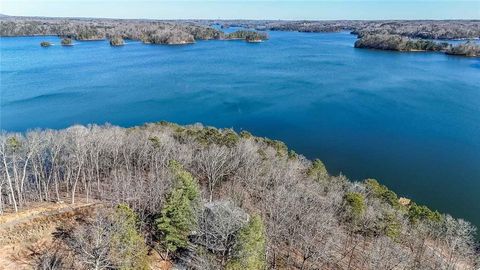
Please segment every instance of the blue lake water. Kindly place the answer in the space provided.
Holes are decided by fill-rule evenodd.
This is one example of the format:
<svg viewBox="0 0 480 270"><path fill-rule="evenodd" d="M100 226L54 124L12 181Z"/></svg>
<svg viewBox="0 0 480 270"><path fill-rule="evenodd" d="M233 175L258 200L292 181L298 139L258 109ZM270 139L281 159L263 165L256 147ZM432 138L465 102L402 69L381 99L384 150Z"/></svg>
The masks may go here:
<svg viewBox="0 0 480 270"><path fill-rule="evenodd" d="M469 220L480 226L480 59L449 56L439 53L404 53L357 49L353 48L355 36L344 33L317 33L271 32L269 41L259 44L251 44L240 41L200 41L193 45L177 46L145 45L131 40L123 47L110 47L107 41L78 42L72 47L62 47L58 37L1 38L1 128L10 131L22 131L36 127L61 128L78 123L110 123L125 126L137 125L146 122L165 120L183 124L201 122L207 125L248 130L255 134L285 141L294 150L309 157L322 159L332 174L342 173L353 179L376 178L398 193L434 208ZM43 40L52 41L55 45L44 49L38 45Z"/></svg>

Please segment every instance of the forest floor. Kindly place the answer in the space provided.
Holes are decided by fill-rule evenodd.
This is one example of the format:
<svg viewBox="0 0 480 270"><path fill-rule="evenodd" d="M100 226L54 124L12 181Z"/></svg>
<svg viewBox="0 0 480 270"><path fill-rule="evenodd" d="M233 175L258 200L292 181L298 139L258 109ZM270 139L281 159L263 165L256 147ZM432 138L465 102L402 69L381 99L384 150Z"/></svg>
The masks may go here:
<svg viewBox="0 0 480 270"><path fill-rule="evenodd" d="M31 204L15 214L9 208L9 211L0 216L0 270L14 270L34 269L36 262L37 255L41 254L52 247L55 240L54 235L58 230L59 226L75 223L77 219L92 215L95 209L102 206L101 202L79 198L75 204L65 203L44 202ZM168 261L163 260L156 252L152 252L150 256L151 264L151 269L155 269L166 270L171 269L173 265Z"/></svg>
<svg viewBox="0 0 480 270"><path fill-rule="evenodd" d="M100 203L91 200L88 202L84 199L79 198L76 204L56 203L46 202L29 205L28 209L22 210L17 213L4 213L0 218L0 270L14 269L18 270L25 269L32 269L32 261L35 255L47 248L53 240L52 235L58 226L69 222L73 222L76 218L91 214Z"/></svg>

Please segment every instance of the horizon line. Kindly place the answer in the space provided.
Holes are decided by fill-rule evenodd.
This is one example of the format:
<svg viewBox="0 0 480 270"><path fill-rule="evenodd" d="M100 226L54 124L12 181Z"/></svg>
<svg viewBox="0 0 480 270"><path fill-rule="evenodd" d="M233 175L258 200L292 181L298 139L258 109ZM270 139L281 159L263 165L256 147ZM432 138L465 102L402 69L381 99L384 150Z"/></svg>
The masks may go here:
<svg viewBox="0 0 480 270"><path fill-rule="evenodd" d="M123 20L140 20L163 21L293 21L309 21L313 22L322 21L479 21L480 23L480 19L459 18L451 19L396 19L389 18L389 19L383 18L385 19L264 19L232 18L186 18L173 19L161 18L148 18L144 17L130 18L108 17L96 17L74 16L55 16L33 15L11 15L0 13L0 19L3 17L12 17L35 18L40 18L63 19L100 19Z"/></svg>

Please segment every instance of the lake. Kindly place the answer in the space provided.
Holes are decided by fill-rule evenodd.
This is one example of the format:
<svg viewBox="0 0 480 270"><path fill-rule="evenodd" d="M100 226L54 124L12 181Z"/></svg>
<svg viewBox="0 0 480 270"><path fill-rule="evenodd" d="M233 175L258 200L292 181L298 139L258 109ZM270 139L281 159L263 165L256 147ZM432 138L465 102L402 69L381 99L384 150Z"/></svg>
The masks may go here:
<svg viewBox="0 0 480 270"><path fill-rule="evenodd" d="M58 37L27 37L1 38L1 128L10 131L23 131L34 128L63 128L73 124L106 123L127 126L163 120L185 124L198 122L218 127L232 127L238 131L245 129L257 135L285 141L290 148L310 158L321 158L332 175L342 173L355 180L374 177L402 196L480 225L480 60L445 55L440 53L405 53L357 49L353 48L355 36L345 33L317 33L271 32L269 41L259 44L252 44L241 41L200 41L192 45L177 46L147 45L129 40L124 47L110 47L107 41L76 42L73 47L62 47ZM52 41L54 46L42 49L39 44L43 40Z"/></svg>

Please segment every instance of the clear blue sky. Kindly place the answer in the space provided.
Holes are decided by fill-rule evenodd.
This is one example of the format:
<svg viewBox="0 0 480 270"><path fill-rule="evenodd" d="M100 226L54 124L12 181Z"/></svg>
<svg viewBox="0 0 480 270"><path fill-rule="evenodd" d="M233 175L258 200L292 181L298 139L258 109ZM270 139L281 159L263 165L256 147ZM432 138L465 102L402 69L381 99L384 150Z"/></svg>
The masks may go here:
<svg viewBox="0 0 480 270"><path fill-rule="evenodd" d="M318 1L255 1L251 0L237 1L230 0L216 1L204 1L196 0L190 1L132 0L0 0L0 13L10 15L39 16L68 17L93 17L171 19L307 19L311 20L352 19L480 19L480 0L420 0L416 1L400 0L366 1L356 0L344 1L340 0Z"/></svg>

